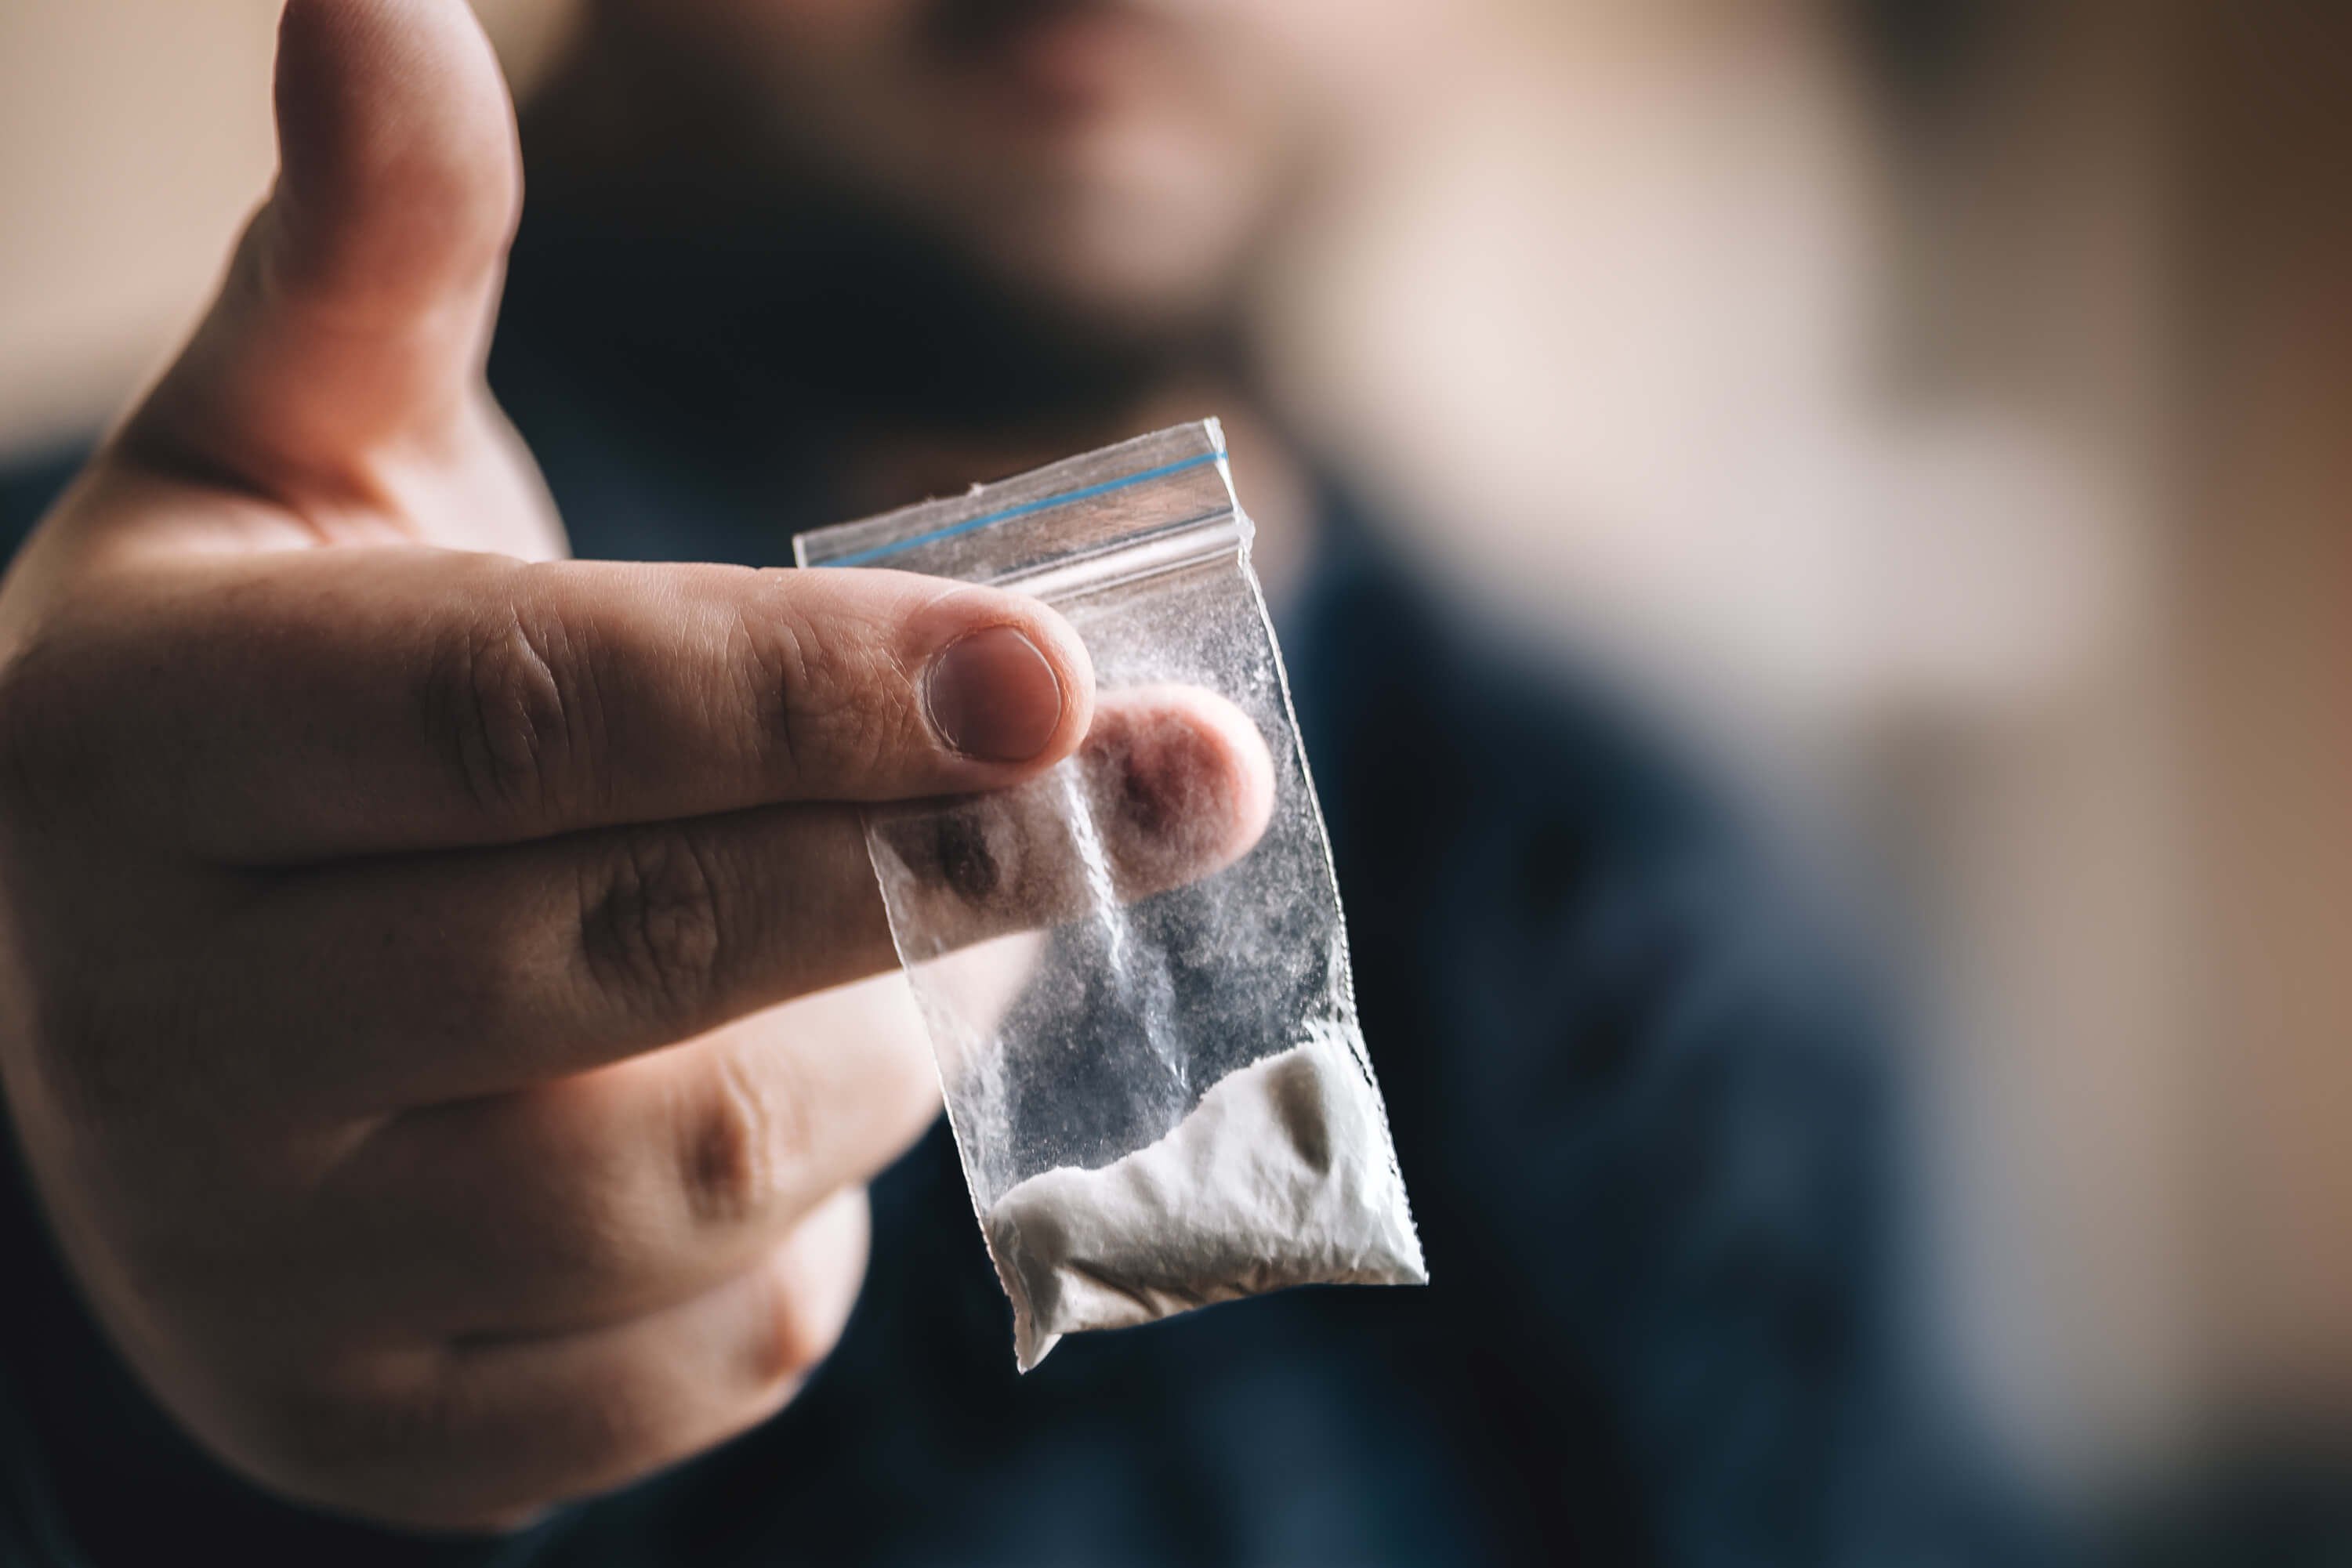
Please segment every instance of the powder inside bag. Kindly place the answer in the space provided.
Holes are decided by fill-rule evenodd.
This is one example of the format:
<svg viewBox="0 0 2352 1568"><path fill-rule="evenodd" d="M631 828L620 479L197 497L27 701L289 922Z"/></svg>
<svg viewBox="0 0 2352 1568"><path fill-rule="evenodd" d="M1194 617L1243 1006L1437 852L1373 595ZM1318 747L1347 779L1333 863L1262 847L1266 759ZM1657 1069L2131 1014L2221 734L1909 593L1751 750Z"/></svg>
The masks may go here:
<svg viewBox="0 0 2352 1568"><path fill-rule="evenodd" d="M1214 1084L1183 1122L1157 1142L1098 1170L1056 1167L1018 1183L992 1207L984 1223L992 1253L1014 1306L1017 1354L1023 1371L1034 1367L1065 1333L1129 1326L1218 1301L1306 1283L1423 1284L1426 1272L1376 1093L1356 1059L1352 1029L1324 1024L1304 1043L1234 1072Z"/></svg>

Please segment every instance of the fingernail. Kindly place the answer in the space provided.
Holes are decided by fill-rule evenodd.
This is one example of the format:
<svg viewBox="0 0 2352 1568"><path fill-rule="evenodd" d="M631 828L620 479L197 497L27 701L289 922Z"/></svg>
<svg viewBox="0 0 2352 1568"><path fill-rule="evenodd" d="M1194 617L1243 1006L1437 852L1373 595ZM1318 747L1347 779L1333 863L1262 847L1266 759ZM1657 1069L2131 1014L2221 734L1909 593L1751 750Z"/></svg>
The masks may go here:
<svg viewBox="0 0 2352 1568"><path fill-rule="evenodd" d="M1011 626L994 626L972 632L956 641L933 659L925 681L925 700L934 729L950 747L967 756L985 761L1015 762L1033 758L1045 749L1060 725L1064 698L1053 668L1034 643Z"/></svg>

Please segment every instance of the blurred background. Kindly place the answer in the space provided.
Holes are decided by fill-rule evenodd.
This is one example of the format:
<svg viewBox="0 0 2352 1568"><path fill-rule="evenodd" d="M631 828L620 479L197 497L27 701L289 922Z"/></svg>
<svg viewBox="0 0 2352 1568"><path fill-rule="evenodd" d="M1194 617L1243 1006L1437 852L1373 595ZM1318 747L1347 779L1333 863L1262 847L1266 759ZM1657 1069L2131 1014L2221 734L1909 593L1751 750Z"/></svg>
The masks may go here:
<svg viewBox="0 0 2352 1568"><path fill-rule="evenodd" d="M1986 1417L2050 1480L2086 1501L2128 1504L2229 1452L2326 1451L2352 1396L2352 13L2332 5L1919 0L1458 0L1429 37L1359 39L1365 56L1412 47L1418 90L1352 127L1343 178L1297 214L1260 285L1255 328L1288 416L1395 499L1390 522L1430 573L1566 651L1622 661L1792 800L1914 955L1929 1000L1937 1315ZM269 172L273 0L11 0L0 9L0 465L89 439L186 328ZM478 0L523 91L564 45L560 0Z"/></svg>

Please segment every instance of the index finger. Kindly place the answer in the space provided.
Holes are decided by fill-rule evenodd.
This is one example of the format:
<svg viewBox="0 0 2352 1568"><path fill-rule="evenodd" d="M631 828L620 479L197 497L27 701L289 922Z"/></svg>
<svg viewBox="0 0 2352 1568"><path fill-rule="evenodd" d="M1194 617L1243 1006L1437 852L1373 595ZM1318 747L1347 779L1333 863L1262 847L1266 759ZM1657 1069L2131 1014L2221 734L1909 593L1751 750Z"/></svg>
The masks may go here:
<svg viewBox="0 0 2352 1568"><path fill-rule="evenodd" d="M1076 632L1042 603L1013 594L901 573L514 559L404 546L187 560L93 585L37 631L9 676L9 774L58 810L98 812L208 860L241 864L287 863L417 848L520 841L592 827L695 816L776 802L879 800L999 788L1049 766L1077 747L1092 717L1092 669Z"/></svg>

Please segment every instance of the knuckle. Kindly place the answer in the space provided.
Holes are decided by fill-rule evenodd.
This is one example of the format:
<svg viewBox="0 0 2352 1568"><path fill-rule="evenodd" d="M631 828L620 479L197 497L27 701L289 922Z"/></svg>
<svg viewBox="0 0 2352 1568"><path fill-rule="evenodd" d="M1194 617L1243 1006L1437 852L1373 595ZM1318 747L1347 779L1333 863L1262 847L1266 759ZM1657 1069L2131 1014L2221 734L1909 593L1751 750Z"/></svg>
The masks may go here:
<svg viewBox="0 0 2352 1568"><path fill-rule="evenodd" d="M698 1224L719 1227L750 1225L774 1212L787 1198L809 1141L804 1109L772 1059L754 1063L742 1051L730 1050L719 1053L701 1095L687 1114L679 1153L679 1173L688 1212Z"/></svg>
<svg viewBox="0 0 2352 1568"><path fill-rule="evenodd" d="M694 1019L710 1004L727 958L720 876L710 851L689 828L661 827L631 831L619 835L601 873L583 897L580 930L581 959L602 992L667 1019Z"/></svg>
<svg viewBox="0 0 2352 1568"><path fill-rule="evenodd" d="M754 743L761 762L780 769L783 778L797 779L802 770L793 717L793 695L807 680L806 642L791 616L753 617L745 607L738 606L729 637L730 657L725 662L740 684L733 695L744 712L756 716Z"/></svg>
<svg viewBox="0 0 2352 1568"><path fill-rule="evenodd" d="M750 1376L756 1388L787 1391L833 1352L844 1333L865 1269L869 1220L864 1192L855 1188L846 1190L809 1216L800 1229L778 1252L766 1275L770 1295L751 1354Z"/></svg>
<svg viewBox="0 0 2352 1568"><path fill-rule="evenodd" d="M877 777L919 727L909 695L913 683L877 643L825 625L812 618L790 613L777 616L763 634L763 654L755 662L772 702L774 745L802 789L829 787L842 779Z"/></svg>
<svg viewBox="0 0 2352 1568"><path fill-rule="evenodd" d="M793 778L803 785L824 771L825 738L839 685L826 642L796 617L778 617L768 657L761 661L772 674L764 676L775 696L773 732Z"/></svg>
<svg viewBox="0 0 2352 1568"><path fill-rule="evenodd" d="M761 1333L751 1347L747 1375L751 1386L758 1389L787 1389L812 1372L835 1347L845 1326L827 1291L791 1274L779 1276Z"/></svg>
<svg viewBox="0 0 2352 1568"><path fill-rule="evenodd" d="M587 781L588 740L594 731L594 689L585 662L576 656L559 617L519 595L452 628L435 651L425 681L425 722L470 804L495 821L538 817L564 807Z"/></svg>

